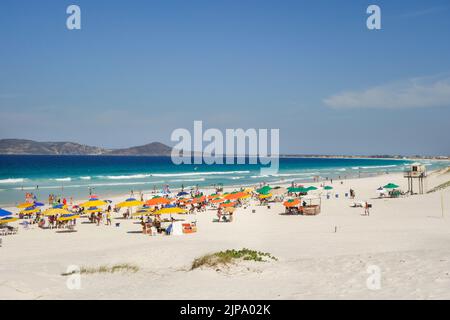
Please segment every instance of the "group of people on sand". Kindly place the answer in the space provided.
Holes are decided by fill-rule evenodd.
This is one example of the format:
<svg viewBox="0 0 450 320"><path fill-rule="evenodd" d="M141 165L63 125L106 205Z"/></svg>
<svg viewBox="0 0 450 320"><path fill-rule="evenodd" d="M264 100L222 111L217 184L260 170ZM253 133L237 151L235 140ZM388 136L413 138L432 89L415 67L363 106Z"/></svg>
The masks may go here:
<svg viewBox="0 0 450 320"><path fill-rule="evenodd" d="M161 219L159 215L157 215L152 219L149 215L145 220L142 216L141 219L142 232L143 234L156 235L157 233L161 233L166 230L164 230L161 225Z"/></svg>

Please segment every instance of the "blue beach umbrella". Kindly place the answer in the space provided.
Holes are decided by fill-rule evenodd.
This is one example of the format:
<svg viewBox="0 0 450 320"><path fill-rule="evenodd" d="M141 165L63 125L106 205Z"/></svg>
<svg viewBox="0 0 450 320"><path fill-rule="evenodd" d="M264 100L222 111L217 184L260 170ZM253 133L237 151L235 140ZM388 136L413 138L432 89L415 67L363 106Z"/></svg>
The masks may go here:
<svg viewBox="0 0 450 320"><path fill-rule="evenodd" d="M37 207L45 206L44 205L44 203L38 202L34 202L34 206Z"/></svg>
<svg viewBox="0 0 450 320"><path fill-rule="evenodd" d="M0 217L12 216L14 214L6 210L0 208Z"/></svg>

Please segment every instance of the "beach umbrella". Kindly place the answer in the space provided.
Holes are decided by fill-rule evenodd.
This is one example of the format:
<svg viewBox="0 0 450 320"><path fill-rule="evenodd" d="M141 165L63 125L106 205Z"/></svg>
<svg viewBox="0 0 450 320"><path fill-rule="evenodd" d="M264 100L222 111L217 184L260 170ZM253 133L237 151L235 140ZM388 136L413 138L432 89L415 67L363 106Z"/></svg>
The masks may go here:
<svg viewBox="0 0 450 320"><path fill-rule="evenodd" d="M13 214L13 213L6 210L0 208L0 217L12 216Z"/></svg>
<svg viewBox="0 0 450 320"><path fill-rule="evenodd" d="M206 201L206 196L198 196L193 199L193 203L200 203Z"/></svg>
<svg viewBox="0 0 450 320"><path fill-rule="evenodd" d="M313 186L310 186L306 188L309 192L310 191L318 190L318 188Z"/></svg>
<svg viewBox="0 0 450 320"><path fill-rule="evenodd" d="M39 207L44 206L44 203L40 202L34 202L33 205L35 207Z"/></svg>
<svg viewBox="0 0 450 320"><path fill-rule="evenodd" d="M57 209L67 209L67 205L61 204L54 204L52 207L52 208Z"/></svg>
<svg viewBox="0 0 450 320"><path fill-rule="evenodd" d="M174 207L170 208L163 208L153 213L154 215L169 214L176 214L187 213L188 211L184 209L177 207Z"/></svg>
<svg viewBox="0 0 450 320"><path fill-rule="evenodd" d="M102 208L94 207L89 207L83 211L86 213L95 213L102 212L103 210Z"/></svg>
<svg viewBox="0 0 450 320"><path fill-rule="evenodd" d="M154 197L154 198L147 200L145 203L146 206L153 206L163 204L169 204L171 201L169 199L161 197Z"/></svg>
<svg viewBox="0 0 450 320"><path fill-rule="evenodd" d="M286 207L294 207L300 204L300 200L298 199L291 199L289 200L284 202L283 205Z"/></svg>
<svg viewBox="0 0 450 320"><path fill-rule="evenodd" d="M25 208L33 206L33 203L27 202L25 202L20 204L16 207L19 208Z"/></svg>
<svg viewBox="0 0 450 320"><path fill-rule="evenodd" d="M40 209L35 207L30 207L26 208L19 213L25 215L29 215L31 214L40 212Z"/></svg>
<svg viewBox="0 0 450 320"><path fill-rule="evenodd" d="M122 202L118 203L116 206L120 208L125 207L129 207L142 206L144 203L141 201L139 201L134 198L129 198Z"/></svg>
<svg viewBox="0 0 450 320"><path fill-rule="evenodd" d="M97 199L91 199L81 204L79 204L79 207L99 207L107 205L107 203L108 202Z"/></svg>
<svg viewBox="0 0 450 320"><path fill-rule="evenodd" d="M60 208L50 208L43 212L43 215L46 216L52 216L59 215L70 214L70 212L68 210Z"/></svg>
<svg viewBox="0 0 450 320"><path fill-rule="evenodd" d="M182 191L177 194L178 197L186 195L189 195L189 193L184 191Z"/></svg>
<svg viewBox="0 0 450 320"><path fill-rule="evenodd" d="M19 219L15 217L2 217L4 218L0 218L0 224L5 224L11 222L17 221Z"/></svg>
<svg viewBox="0 0 450 320"><path fill-rule="evenodd" d="M264 199L272 197L272 194L270 193L268 194L260 194L259 197L260 199Z"/></svg>
<svg viewBox="0 0 450 320"><path fill-rule="evenodd" d="M56 219L59 221L67 221L77 219L81 217L77 214L64 214Z"/></svg>
<svg viewBox="0 0 450 320"><path fill-rule="evenodd" d="M323 189L326 190L331 190L334 188L331 186L324 186Z"/></svg>
<svg viewBox="0 0 450 320"><path fill-rule="evenodd" d="M399 188L399 186L393 183L390 183L386 185L382 188L387 189L394 189Z"/></svg>
<svg viewBox="0 0 450 320"><path fill-rule="evenodd" d="M308 188L300 187L289 187L287 190L288 192L293 193L306 193L310 190Z"/></svg>
<svg viewBox="0 0 450 320"><path fill-rule="evenodd" d="M225 201L225 199L218 197L213 199L209 202L214 203L220 203Z"/></svg>
<svg viewBox="0 0 450 320"><path fill-rule="evenodd" d="M258 193L261 194L268 194L272 189L273 188L269 186L265 186L255 191Z"/></svg>
<svg viewBox="0 0 450 320"><path fill-rule="evenodd" d="M249 196L248 193L242 192L234 192L229 194L223 197L226 199L229 200L235 200L245 198Z"/></svg>
<svg viewBox="0 0 450 320"><path fill-rule="evenodd" d="M234 207L236 204L236 202L233 202L228 200L220 204L220 207L224 207L222 208L229 207Z"/></svg>

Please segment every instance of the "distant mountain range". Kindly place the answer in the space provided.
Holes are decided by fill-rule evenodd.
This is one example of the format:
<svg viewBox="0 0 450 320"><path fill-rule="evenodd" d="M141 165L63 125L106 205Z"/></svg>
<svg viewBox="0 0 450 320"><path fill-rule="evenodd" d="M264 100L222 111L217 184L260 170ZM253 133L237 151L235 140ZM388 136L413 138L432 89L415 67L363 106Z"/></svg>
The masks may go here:
<svg viewBox="0 0 450 320"><path fill-rule="evenodd" d="M0 155L8 154L13 155L103 155L126 156L170 156L172 151L171 147L159 142L154 142L144 145L120 149L108 149L80 144L72 142L39 142L31 140L17 139L0 139ZM424 156L418 155L405 157L401 155L364 155L360 156L356 155L323 155L301 154L280 154L281 157L323 158L367 158L414 159L432 159L449 160L450 156ZM198 153L192 153L193 156Z"/></svg>
<svg viewBox="0 0 450 320"><path fill-rule="evenodd" d="M39 142L31 140L17 139L0 139L0 154L31 155L116 155L120 156L129 155L162 156L170 156L172 148L164 144L157 142L150 143L145 145L121 149L108 149L80 144L71 142Z"/></svg>

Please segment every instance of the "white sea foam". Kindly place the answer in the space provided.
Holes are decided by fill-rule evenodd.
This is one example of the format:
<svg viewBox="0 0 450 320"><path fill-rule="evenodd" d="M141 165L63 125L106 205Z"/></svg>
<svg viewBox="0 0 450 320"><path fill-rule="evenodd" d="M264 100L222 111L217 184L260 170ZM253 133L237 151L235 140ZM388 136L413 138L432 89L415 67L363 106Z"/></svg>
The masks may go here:
<svg viewBox="0 0 450 320"><path fill-rule="evenodd" d="M239 174L248 173L251 171L213 171L211 172L195 172L173 173L165 173L145 174L123 175L97 176L100 178L104 178L112 180L138 179L142 179L152 177L173 177L196 176L219 175Z"/></svg>
<svg viewBox="0 0 450 320"><path fill-rule="evenodd" d="M53 180L62 182L66 181L70 181L73 180L69 177L64 177L66 178L56 178L51 180Z"/></svg>
<svg viewBox="0 0 450 320"><path fill-rule="evenodd" d="M194 176L213 175L222 175L237 174L241 174L250 173L250 171L212 171L210 172L193 172L164 174L154 174L151 176L160 177L173 177L190 176Z"/></svg>
<svg viewBox="0 0 450 320"><path fill-rule="evenodd" d="M136 179L142 179L147 178L151 176L150 174L136 174L134 175L122 175L112 176L114 175L108 176L97 176L100 178L105 178L111 180L117 180Z"/></svg>
<svg viewBox="0 0 450 320"><path fill-rule="evenodd" d="M81 176L80 179L83 180L91 180L91 177L89 176Z"/></svg>
<svg viewBox="0 0 450 320"><path fill-rule="evenodd" d="M399 165L382 165L378 166L364 166L359 168L366 169L371 169L386 168L396 167Z"/></svg>
<svg viewBox="0 0 450 320"><path fill-rule="evenodd" d="M2 179L1 178L0 183L6 184L10 183L11 184L24 182L26 180L23 178L11 178L7 179Z"/></svg>
<svg viewBox="0 0 450 320"><path fill-rule="evenodd" d="M181 179L169 180L169 182L196 182L205 181L205 178L198 178L196 179Z"/></svg>

